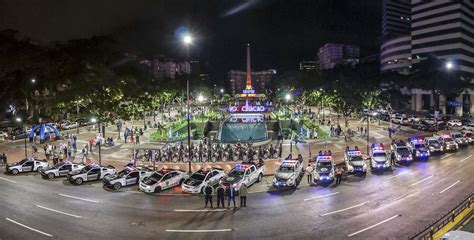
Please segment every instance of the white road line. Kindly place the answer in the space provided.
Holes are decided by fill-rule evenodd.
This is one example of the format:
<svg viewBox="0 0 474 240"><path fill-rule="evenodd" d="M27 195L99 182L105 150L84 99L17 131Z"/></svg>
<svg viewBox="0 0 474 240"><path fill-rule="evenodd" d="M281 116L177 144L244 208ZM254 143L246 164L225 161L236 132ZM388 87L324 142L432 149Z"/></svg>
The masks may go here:
<svg viewBox="0 0 474 240"><path fill-rule="evenodd" d="M370 229L387 222L392 220L400 216L401 215L396 215L391 217L387 219L386 219L383 221L368 227L358 231L350 234L346 236L351 237L358 234Z"/></svg>
<svg viewBox="0 0 474 240"><path fill-rule="evenodd" d="M391 179L398 177L402 175L404 175L409 172L406 171L404 172L403 172L393 176L386 178L388 179L386 180Z"/></svg>
<svg viewBox="0 0 474 240"><path fill-rule="evenodd" d="M460 182L460 180L457 181L453 184L449 186L440 192L438 193L441 194L448 190Z"/></svg>
<svg viewBox="0 0 474 240"><path fill-rule="evenodd" d="M98 203L103 203L100 201L94 200L82 198L69 195L63 194L59 194L57 195L73 199L85 201L89 202Z"/></svg>
<svg viewBox="0 0 474 240"><path fill-rule="evenodd" d="M4 180L5 181L12 182L10 183L15 183L17 182L6 178L0 177L0 179Z"/></svg>
<svg viewBox="0 0 474 240"><path fill-rule="evenodd" d="M198 209L194 210L192 209L188 210L184 209L176 209L173 211L178 212L219 212L226 211L226 209Z"/></svg>
<svg viewBox="0 0 474 240"><path fill-rule="evenodd" d="M304 199L304 201L308 201L321 198L330 196L335 195L341 193L339 192L334 192L336 193L332 193L328 194L315 197L308 198Z"/></svg>
<svg viewBox="0 0 474 240"><path fill-rule="evenodd" d="M459 161L462 162L472 157L474 155L471 155L467 157Z"/></svg>
<svg viewBox="0 0 474 240"><path fill-rule="evenodd" d="M443 159L444 159L453 155L455 154L452 153L447 155L446 155L440 158Z"/></svg>
<svg viewBox="0 0 474 240"><path fill-rule="evenodd" d="M204 233L221 232L229 232L233 230L231 229L223 229L207 230L169 230L169 229L165 231L167 232L171 232L182 233Z"/></svg>
<svg viewBox="0 0 474 240"><path fill-rule="evenodd" d="M431 175L427 177L416 182L411 184L410 186L414 186L427 180L433 177L435 175Z"/></svg>
<svg viewBox="0 0 474 240"><path fill-rule="evenodd" d="M355 208L366 204L370 201L365 201L367 202L364 202L360 204L356 205L346 208L331 212L319 215L321 216L325 216L337 213L344 211L349 210L353 208Z"/></svg>
<svg viewBox="0 0 474 240"><path fill-rule="evenodd" d="M47 210L58 213L69 216L77 218L84 218L81 216L68 213L53 209L45 207L40 205L36 205L37 207Z"/></svg>
<svg viewBox="0 0 474 240"><path fill-rule="evenodd" d="M53 237L53 235L46 233L36 229L23 224L15 221L11 219L7 218L6 219L6 220L13 223L28 229L36 232L49 237Z"/></svg>

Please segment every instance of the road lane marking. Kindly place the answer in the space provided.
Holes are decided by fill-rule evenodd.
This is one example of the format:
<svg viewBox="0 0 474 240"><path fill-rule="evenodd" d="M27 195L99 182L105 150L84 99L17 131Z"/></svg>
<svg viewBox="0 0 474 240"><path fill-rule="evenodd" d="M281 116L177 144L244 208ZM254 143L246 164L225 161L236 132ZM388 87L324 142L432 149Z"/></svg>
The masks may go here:
<svg viewBox="0 0 474 240"><path fill-rule="evenodd" d="M336 193L332 193L319 196L308 198L304 199L304 201L307 201L317 199L326 197L338 194L341 192L334 192Z"/></svg>
<svg viewBox="0 0 474 240"><path fill-rule="evenodd" d="M447 155L446 155L440 158L443 159L444 159L453 155L455 154L452 153Z"/></svg>
<svg viewBox="0 0 474 240"><path fill-rule="evenodd" d="M392 220L402 215L396 215L394 216L393 216L387 219L383 220L383 221L368 227L358 231L350 234L346 236L351 237L358 234L368 230L382 224Z"/></svg>
<svg viewBox="0 0 474 240"><path fill-rule="evenodd" d="M440 192L438 193L441 194L453 187L461 181L459 180L457 181L453 184L449 186Z"/></svg>
<svg viewBox="0 0 474 240"><path fill-rule="evenodd" d="M364 202L360 204L359 204L346 208L331 212L319 215L321 216L325 216L337 213L348 210L364 205L368 203L370 201L365 201L367 202Z"/></svg>
<svg viewBox="0 0 474 240"><path fill-rule="evenodd" d="M193 210L193 209L188 210L184 209L176 209L173 211L178 212L217 212L226 211L226 209L197 209Z"/></svg>
<svg viewBox="0 0 474 240"><path fill-rule="evenodd" d="M15 183L17 182L6 178L0 177L0 179L13 183Z"/></svg>
<svg viewBox="0 0 474 240"><path fill-rule="evenodd" d="M433 177L435 175L431 175L427 177L416 182L411 184L410 186L414 186L427 180Z"/></svg>
<svg viewBox="0 0 474 240"><path fill-rule="evenodd" d="M398 177L402 175L404 175L409 172L406 171L404 172L403 172L393 176L387 178L387 180L392 179Z"/></svg>
<svg viewBox="0 0 474 240"><path fill-rule="evenodd" d="M36 205L36 207L37 207L47 210L58 213L69 216L77 218L84 218L81 216L68 213L53 209L45 207L40 205Z"/></svg>
<svg viewBox="0 0 474 240"><path fill-rule="evenodd" d="M184 233L204 233L221 232L229 232L233 230L231 229L223 229L205 230L171 230L169 229L165 231L167 232L171 232Z"/></svg>
<svg viewBox="0 0 474 240"><path fill-rule="evenodd" d="M467 157L459 161L462 162L472 157L474 155L471 155Z"/></svg>
<svg viewBox="0 0 474 240"><path fill-rule="evenodd" d="M53 237L53 235L51 234L46 233L36 229L23 224L8 218L6 218L6 220L13 223L23 227L25 228L41 234L49 237Z"/></svg>
<svg viewBox="0 0 474 240"><path fill-rule="evenodd" d="M83 198L73 196L64 194L59 194L57 195L73 199L85 201L89 202L98 203L103 203L100 201L94 200Z"/></svg>

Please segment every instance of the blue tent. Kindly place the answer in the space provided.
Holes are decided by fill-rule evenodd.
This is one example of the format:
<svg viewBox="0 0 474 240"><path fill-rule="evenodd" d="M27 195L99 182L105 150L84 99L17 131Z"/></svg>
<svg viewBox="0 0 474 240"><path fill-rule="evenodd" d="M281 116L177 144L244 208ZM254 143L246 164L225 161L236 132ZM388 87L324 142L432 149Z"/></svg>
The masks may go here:
<svg viewBox="0 0 474 240"><path fill-rule="evenodd" d="M44 124L40 124L33 127L29 134L29 140L32 142L35 135L35 133L39 131L40 132L36 135L40 137L40 143L46 142L45 141L45 140L50 138L50 134L51 130L54 132L55 136L55 140L59 140L60 138L59 130L50 124L46 124L42 123Z"/></svg>

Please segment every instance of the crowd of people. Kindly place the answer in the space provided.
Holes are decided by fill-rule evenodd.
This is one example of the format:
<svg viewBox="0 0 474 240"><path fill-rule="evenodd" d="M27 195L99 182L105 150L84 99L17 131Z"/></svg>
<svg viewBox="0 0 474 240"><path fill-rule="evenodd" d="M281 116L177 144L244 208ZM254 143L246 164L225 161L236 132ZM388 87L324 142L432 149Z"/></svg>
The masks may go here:
<svg viewBox="0 0 474 240"><path fill-rule="evenodd" d="M240 197L240 207L246 207L247 198L248 192L248 187L244 183L237 191L235 188L228 186L224 186L223 184L219 184L216 189L211 185L208 184L204 189L205 204L205 208L207 208L209 204L212 209L213 207L213 199L214 191L216 194L217 208L221 207L225 209L225 198L227 198L227 208L231 208L231 201L235 210L236 207L236 203L235 199L237 195Z"/></svg>

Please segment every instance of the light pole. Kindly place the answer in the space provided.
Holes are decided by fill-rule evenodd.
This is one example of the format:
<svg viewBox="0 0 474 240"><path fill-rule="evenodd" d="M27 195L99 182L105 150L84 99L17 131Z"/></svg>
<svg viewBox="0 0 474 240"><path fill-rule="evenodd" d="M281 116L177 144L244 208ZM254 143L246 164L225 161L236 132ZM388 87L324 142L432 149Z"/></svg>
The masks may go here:
<svg viewBox="0 0 474 240"><path fill-rule="evenodd" d="M99 165L101 165L101 138L99 138L97 143L98 143L99 155L98 157L99 161ZM97 119L95 118L91 118L91 121L94 125L96 122L99 126L99 123Z"/></svg>
<svg viewBox="0 0 474 240"><path fill-rule="evenodd" d="M24 139L24 146L25 158L27 158L27 140L28 134L26 134L26 130L25 125L22 121L22 119L18 117L18 118L15 119L16 121L17 122L23 125L22 126L22 127L25 132L26 135Z"/></svg>
<svg viewBox="0 0 474 240"><path fill-rule="evenodd" d="M192 157L191 154L191 140L190 135L191 131L190 126L190 117L189 100L190 102L189 96L190 98L189 89L189 77L190 73L189 72L186 74L187 86L187 96L186 94L187 100L187 129L188 137L187 135L188 149L188 158L189 156L188 163L188 170L190 174L192 173L191 164ZM192 44L193 38L188 34L183 37L183 43L185 44L186 48L186 60L189 61L189 45Z"/></svg>
<svg viewBox="0 0 474 240"><path fill-rule="evenodd" d="M293 141L293 131L292 127L293 123L292 122L292 117L290 113L290 156L292 157ZM288 107L289 105L289 101L291 100L291 96L289 93L285 95L285 99L287 103Z"/></svg>

